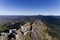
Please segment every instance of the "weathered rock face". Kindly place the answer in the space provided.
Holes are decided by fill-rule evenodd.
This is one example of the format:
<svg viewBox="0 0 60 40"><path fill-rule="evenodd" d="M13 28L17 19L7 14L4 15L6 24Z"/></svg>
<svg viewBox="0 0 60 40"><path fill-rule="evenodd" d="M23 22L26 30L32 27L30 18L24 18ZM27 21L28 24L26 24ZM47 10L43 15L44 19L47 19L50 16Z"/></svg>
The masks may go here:
<svg viewBox="0 0 60 40"><path fill-rule="evenodd" d="M21 28L17 30L16 40L28 40L29 39L28 36L30 35L28 35L30 31L30 22L27 22L25 25L21 26ZM22 32L23 32L23 33L22 34Z"/></svg>
<svg viewBox="0 0 60 40"><path fill-rule="evenodd" d="M26 23L25 25L21 26L21 31L25 33L29 31L30 31L30 25L31 27L30 22Z"/></svg>
<svg viewBox="0 0 60 40"><path fill-rule="evenodd" d="M26 33L25 35L24 35L19 31L20 29L17 31L17 35L16 35L17 36L17 40L52 40L52 37L51 36L50 37L48 33L45 32L47 28L48 29L48 27L41 22L40 20L37 20L32 24L32 30L29 29L31 28L30 22L26 23L25 25L23 25L23 28L21 28L22 30L25 30L25 32L24 33ZM26 32L27 32L27 33Z"/></svg>
<svg viewBox="0 0 60 40"><path fill-rule="evenodd" d="M36 40L51 40L52 39L50 35L49 37L49 34L45 32L47 28L48 29L49 28L40 21L38 19L36 22L32 24L32 31L33 39Z"/></svg>
<svg viewBox="0 0 60 40"><path fill-rule="evenodd" d="M1 37L0 35L0 40L8 40L7 35L6 33L2 33Z"/></svg>

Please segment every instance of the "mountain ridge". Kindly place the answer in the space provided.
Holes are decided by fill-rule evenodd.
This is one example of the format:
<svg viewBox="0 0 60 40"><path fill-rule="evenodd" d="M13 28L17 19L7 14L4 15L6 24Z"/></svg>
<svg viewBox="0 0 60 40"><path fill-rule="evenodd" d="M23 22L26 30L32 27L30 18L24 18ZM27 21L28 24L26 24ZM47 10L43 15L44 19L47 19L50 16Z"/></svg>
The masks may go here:
<svg viewBox="0 0 60 40"><path fill-rule="evenodd" d="M38 15L40 16L27 16L29 17L25 16L19 16L15 18L17 19L15 19L14 15L12 19L12 17L7 17L5 20L3 19L5 17L1 18L4 20L2 21L5 21L5 23L3 22L2 24L4 25L0 25L0 30L1 32L5 32L5 30L17 29L16 32L17 33L16 36L16 40L60 40L60 19L55 17L56 16L42 16ZM9 18L9 19L8 20L8 18ZM1 21L1 20L0 19L0 21Z"/></svg>

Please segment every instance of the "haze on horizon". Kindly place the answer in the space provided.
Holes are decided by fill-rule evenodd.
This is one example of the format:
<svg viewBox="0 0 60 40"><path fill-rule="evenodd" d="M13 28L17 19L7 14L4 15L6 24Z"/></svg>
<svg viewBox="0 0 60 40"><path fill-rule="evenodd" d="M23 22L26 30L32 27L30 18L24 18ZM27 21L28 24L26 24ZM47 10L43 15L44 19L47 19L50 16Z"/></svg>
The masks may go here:
<svg viewBox="0 0 60 40"><path fill-rule="evenodd" d="M0 15L60 15L60 0L0 0Z"/></svg>

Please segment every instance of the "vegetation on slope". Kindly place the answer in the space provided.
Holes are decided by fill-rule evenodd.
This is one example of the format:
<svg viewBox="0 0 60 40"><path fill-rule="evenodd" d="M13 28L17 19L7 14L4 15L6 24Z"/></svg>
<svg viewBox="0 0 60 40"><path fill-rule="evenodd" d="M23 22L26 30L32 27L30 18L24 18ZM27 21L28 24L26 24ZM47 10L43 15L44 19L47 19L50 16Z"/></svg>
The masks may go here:
<svg viewBox="0 0 60 40"><path fill-rule="evenodd" d="M60 26L59 24L59 26L57 25L46 23L45 23L48 27L49 28L45 31L48 32L49 35L52 36L53 40L56 39L56 40L60 40L60 29L57 28Z"/></svg>
<svg viewBox="0 0 60 40"><path fill-rule="evenodd" d="M0 28L0 32L4 31L5 30L9 29L10 28L6 25L8 24L3 24L5 25L1 25Z"/></svg>

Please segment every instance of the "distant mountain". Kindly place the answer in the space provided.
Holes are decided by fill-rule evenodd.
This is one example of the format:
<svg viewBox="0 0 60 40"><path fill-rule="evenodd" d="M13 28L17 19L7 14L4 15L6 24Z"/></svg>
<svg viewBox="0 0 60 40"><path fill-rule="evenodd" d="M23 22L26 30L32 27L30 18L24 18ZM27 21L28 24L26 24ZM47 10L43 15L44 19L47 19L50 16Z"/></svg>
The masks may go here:
<svg viewBox="0 0 60 40"><path fill-rule="evenodd" d="M60 16L55 16L55 17L60 19Z"/></svg>
<svg viewBox="0 0 60 40"><path fill-rule="evenodd" d="M7 21L7 22L15 20L24 21L28 21L29 20L33 21L33 22L37 19L50 23L60 25L60 16L46 16L39 15L35 16L0 16L0 24L3 20L3 23Z"/></svg>
<svg viewBox="0 0 60 40"><path fill-rule="evenodd" d="M44 20L44 19L48 21L48 20L52 20L53 22L53 20L57 21L55 20L60 18L60 16L46 16L39 15L35 16L0 16L0 20L14 20L12 19L19 20L26 20L31 19L31 20L35 19L33 20L40 19Z"/></svg>
<svg viewBox="0 0 60 40"><path fill-rule="evenodd" d="M56 16L44 16L40 19L42 19L42 21L52 24L60 25L60 19L55 17Z"/></svg>

